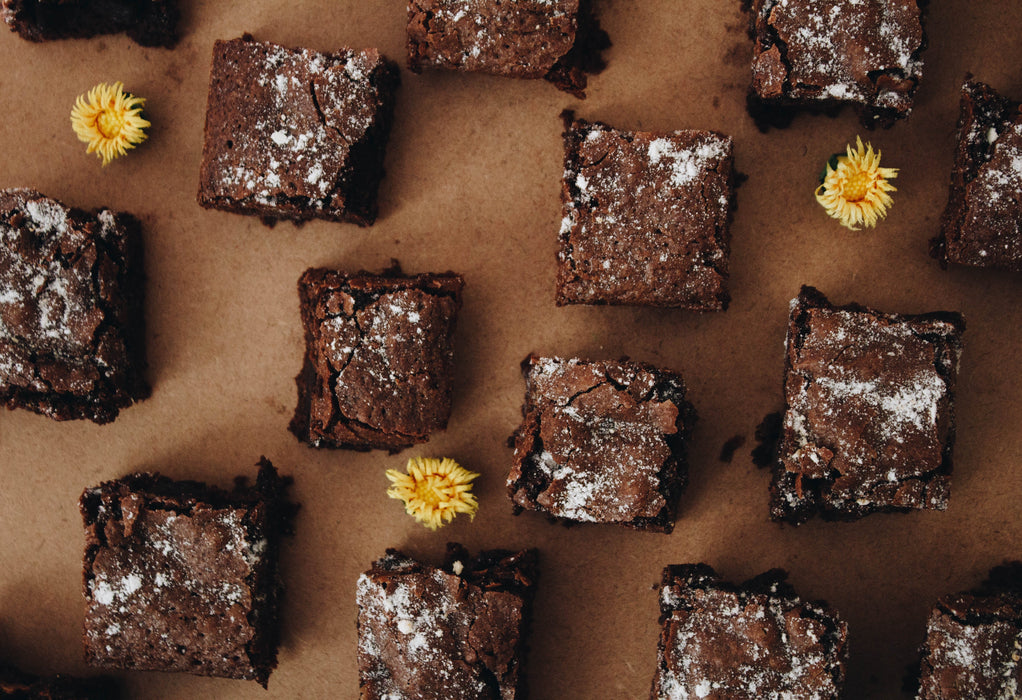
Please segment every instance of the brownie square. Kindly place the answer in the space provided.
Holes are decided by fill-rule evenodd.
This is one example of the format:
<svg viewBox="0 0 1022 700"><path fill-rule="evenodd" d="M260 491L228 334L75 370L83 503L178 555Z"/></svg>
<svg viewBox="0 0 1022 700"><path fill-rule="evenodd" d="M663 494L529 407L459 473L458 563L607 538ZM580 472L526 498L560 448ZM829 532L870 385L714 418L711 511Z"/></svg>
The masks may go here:
<svg viewBox="0 0 1022 700"><path fill-rule="evenodd" d="M446 560L441 569L422 564L392 549L357 580L358 662L361 700L387 700L393 698L415 698L419 700L511 700L525 698L523 667L526 635L536 579L536 550L528 549L517 552L490 549L473 558L459 544L448 544Z"/></svg>
<svg viewBox="0 0 1022 700"><path fill-rule="evenodd" d="M291 480L280 476L266 458L260 461L257 482L249 487L240 477L231 492L193 481L177 481L152 473L137 473L84 491L80 504L86 530L83 588L87 604L84 629L86 662L102 668L190 672L199 675L255 680L265 687L275 665L279 632L278 611L281 588L277 567L280 535L289 533L294 509L285 496Z"/></svg>
<svg viewBox="0 0 1022 700"><path fill-rule="evenodd" d="M316 447L399 450L427 440L432 432L446 428L451 411L453 363L453 337L464 281L455 273L403 275L397 266L379 274L360 272L352 274L326 269L308 269L297 283L306 345L303 368L297 377L298 403L289 428L300 440Z"/></svg>
<svg viewBox="0 0 1022 700"><path fill-rule="evenodd" d="M180 14L176 0L3 0L2 7L3 19L11 29L25 39L36 42L70 38L89 38L97 35L123 32L140 45L172 48L178 41L178 22Z"/></svg>
<svg viewBox="0 0 1022 700"><path fill-rule="evenodd" d="M944 510L948 504L955 426L953 400L965 322L957 312L939 312L916 315L888 314L854 304L836 307L813 287L804 287L792 304L787 334L784 384L785 404L778 459L774 464L770 508L772 518L797 524L818 513L829 519L854 519L873 512L924 509Z"/></svg>
<svg viewBox="0 0 1022 700"><path fill-rule="evenodd" d="M818 700L839 698L844 681L847 652L847 625L826 603L802 601L786 579L787 573L775 568L738 586L722 580L712 568L702 563L665 567L660 591L661 633L658 648L658 664L650 695L651 700L678 700L703 697L756 700L763 698L812 698Z"/></svg>
<svg viewBox="0 0 1022 700"><path fill-rule="evenodd" d="M280 219L300 222L313 218L372 225L377 215L377 189L383 174L384 151L391 125L398 78L397 68L374 50L358 51L347 49L327 54L255 41L248 34L239 39L214 44L198 197L202 207L260 216L266 224Z"/></svg>
<svg viewBox="0 0 1022 700"><path fill-rule="evenodd" d="M926 641L923 645L917 700L971 700L975 698L1016 698L1022 683L1022 666L1018 663L1022 649L1022 562L1010 562L991 571L989 580L976 590L944 596L935 605L928 620Z"/></svg>
<svg viewBox="0 0 1022 700"><path fill-rule="evenodd" d="M515 78L544 79L580 98L584 98L588 74L598 73L605 66L600 53L611 45L607 34L599 28L589 0L408 0L407 47L409 69L417 73L425 66L483 73Z"/></svg>
<svg viewBox="0 0 1022 700"><path fill-rule="evenodd" d="M970 75L962 88L955 160L951 175L948 203L942 218L940 235L931 242L931 254L945 266L949 263L1022 271L1022 130L1022 114L1019 102L1002 97L991 86L972 80Z"/></svg>
<svg viewBox="0 0 1022 700"><path fill-rule="evenodd" d="M27 700L116 700L120 695L116 682L109 677L82 678L60 675L49 677L39 677L0 663L0 697Z"/></svg>
<svg viewBox="0 0 1022 700"><path fill-rule="evenodd" d="M542 512L561 522L617 523L637 529L668 533L673 530L678 499L687 482L686 440L697 415L685 398L685 386L679 374L638 362L548 358L531 355L522 364L526 385L523 421L511 439L515 454L506 485L516 513L524 509Z"/></svg>
<svg viewBox="0 0 1022 700"><path fill-rule="evenodd" d="M557 304L622 304L686 308L703 311L724 311L730 299L727 289L730 236L729 228L733 197L733 142L730 137L707 131L678 131L666 133L620 131L606 125L574 119L571 112L565 112L565 162L562 189L563 217L559 233Z"/></svg>
<svg viewBox="0 0 1022 700"><path fill-rule="evenodd" d="M926 44L923 22L924 0L742 0L750 12L750 35L754 42L751 85L748 102L749 111L761 129L787 126L798 111L834 111L844 104L854 104L865 128L888 127L909 114L922 70L921 54Z"/></svg>
<svg viewBox="0 0 1022 700"><path fill-rule="evenodd" d="M101 209L91 213L68 207L31 189L0 189L0 400L9 408L25 408L57 420L86 419L105 424L116 419L120 409L148 397L151 391L143 375L146 365L144 345L143 298L144 280L140 225L132 215Z"/></svg>

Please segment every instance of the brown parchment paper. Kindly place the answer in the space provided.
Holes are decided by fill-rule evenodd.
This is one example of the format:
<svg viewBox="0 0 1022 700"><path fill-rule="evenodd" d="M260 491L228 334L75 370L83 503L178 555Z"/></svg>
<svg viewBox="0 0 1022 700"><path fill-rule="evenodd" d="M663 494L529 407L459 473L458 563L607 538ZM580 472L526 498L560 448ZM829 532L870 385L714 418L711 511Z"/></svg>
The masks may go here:
<svg viewBox="0 0 1022 700"><path fill-rule="evenodd" d="M600 0L599 15L614 44L582 103L546 83L442 72L405 72L381 190L381 219L370 229L325 222L265 228L254 218L201 210L195 201L212 43L248 31L260 39L323 50L375 46L403 65L405 8L400 0L184 1L184 38L174 51L141 48L122 36L34 45L0 29L0 186L32 186L71 205L131 210L145 222L150 399L124 411L114 424L59 423L22 411L0 413L0 658L34 672L89 674L81 655L83 533L76 503L83 488L140 468L227 485L264 455L295 478L294 497L303 505L282 565L287 587L279 665L265 692L254 683L155 673L118 673L130 698L356 698L357 684L354 586L357 576L390 546L438 560L448 539L476 548L535 546L541 550L541 572L527 668L530 696L539 700L646 697L655 664L658 608L654 586L664 564L705 561L736 581L781 566L804 597L828 599L851 625L847 697L895 698L923 635L928 608L940 594L976 585L991 566L1021 554L1018 503L1022 493L1022 379L1016 365L1022 345L1022 276L983 270L942 270L925 253L946 199L960 84L967 70L1009 95L1022 98L1022 7L1017 0L942 0L930 3L925 74L913 115L890 130L867 135L889 166L901 168L894 208L876 231L851 233L825 217L811 195L823 162L862 131L854 115L798 118L788 130L760 134L744 112L750 49L738 0ZM754 427L779 405L787 305L802 283L814 284L838 303L856 301L890 311L960 310L968 320L957 400L958 428L952 498L948 511L871 516L859 522L780 526L767 520L767 474L751 463ZM720 315L640 308L555 308L553 298L562 152L558 114L564 108L629 129L711 128L735 136L737 169L746 174L733 226L732 307ZM511 457L504 441L517 424L523 391L518 364L529 351L596 357L630 356L683 372L700 417L690 452L691 480L674 534L666 536L603 526L562 528L532 513L513 518L503 485ZM302 350L295 283L309 265L380 269L395 257L408 271L458 270L468 283L457 333L457 375L451 427L425 445L395 456L309 449L287 433ZM384 471L417 454L453 457L477 472L480 513L436 533L426 531L386 497ZM151 140L103 170L69 129L68 114L75 97L99 81L118 80L148 100ZM719 460L722 444L735 435L746 439L729 464Z"/></svg>

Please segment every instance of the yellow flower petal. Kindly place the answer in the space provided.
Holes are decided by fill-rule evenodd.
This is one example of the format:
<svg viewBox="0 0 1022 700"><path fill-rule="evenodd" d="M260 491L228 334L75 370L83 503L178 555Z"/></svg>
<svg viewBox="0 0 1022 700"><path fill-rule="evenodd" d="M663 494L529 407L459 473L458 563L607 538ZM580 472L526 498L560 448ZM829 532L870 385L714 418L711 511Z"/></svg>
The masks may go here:
<svg viewBox="0 0 1022 700"><path fill-rule="evenodd" d="M434 530L450 522L457 513L465 513L473 520L479 504L471 491L472 481L480 475L463 469L453 459L414 458L409 460L405 474L393 469L387 470L386 476L393 483L387 492L388 497L404 501L406 512L429 529Z"/></svg>
<svg viewBox="0 0 1022 700"><path fill-rule="evenodd" d="M147 136L143 130L152 124L140 115L146 99L125 93L121 81L110 85L102 82L90 89L86 95L79 96L71 112L71 125L79 139L88 144L87 153L97 153L104 166L145 140Z"/></svg>
<svg viewBox="0 0 1022 700"><path fill-rule="evenodd" d="M864 146L861 138L857 136L855 149L849 144L846 149L846 156L838 156L836 168L828 163L823 183L815 191L816 199L825 209L829 215L851 230L857 230L863 226L875 227L879 219L886 217L887 211L893 204L893 199L886 193L897 190L888 180L898 177L898 168L880 168L881 151L874 151L872 145L868 143Z"/></svg>

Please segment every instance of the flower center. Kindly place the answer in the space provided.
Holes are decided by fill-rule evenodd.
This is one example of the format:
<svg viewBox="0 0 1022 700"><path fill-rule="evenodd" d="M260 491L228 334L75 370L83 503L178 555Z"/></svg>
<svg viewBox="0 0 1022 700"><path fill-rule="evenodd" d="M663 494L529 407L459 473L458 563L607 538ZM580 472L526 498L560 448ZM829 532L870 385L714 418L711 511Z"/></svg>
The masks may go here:
<svg viewBox="0 0 1022 700"><path fill-rule="evenodd" d="M108 139L112 139L118 136L123 127L123 120L119 114L113 110L105 109L99 115L96 120L96 127L104 138Z"/></svg>
<svg viewBox="0 0 1022 700"><path fill-rule="evenodd" d="M417 484L415 490L415 494L416 498L434 508L447 499L442 490L447 484L446 479L433 475L429 475Z"/></svg>
<svg viewBox="0 0 1022 700"><path fill-rule="evenodd" d="M864 199L872 182L872 178L868 172L860 171L847 178L842 189L845 200L852 202L860 201Z"/></svg>

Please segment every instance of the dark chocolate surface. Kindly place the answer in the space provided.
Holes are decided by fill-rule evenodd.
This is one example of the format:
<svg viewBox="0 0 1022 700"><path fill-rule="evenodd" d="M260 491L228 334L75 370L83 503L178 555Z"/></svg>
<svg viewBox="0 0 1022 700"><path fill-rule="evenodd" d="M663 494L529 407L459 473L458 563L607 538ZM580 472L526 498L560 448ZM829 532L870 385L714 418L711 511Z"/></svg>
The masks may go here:
<svg viewBox="0 0 1022 700"><path fill-rule="evenodd" d="M564 177L562 183L563 217L559 233L557 304L620 304L677 307L708 311L725 310L730 299L727 288L730 241L729 225L733 199L733 142L730 137L707 131L680 131L661 133L620 131L604 124L572 119L570 111L566 116Z"/></svg>
<svg viewBox="0 0 1022 700"><path fill-rule="evenodd" d="M923 646L918 700L969 700L975 698L1016 698L1022 685L1022 595L1022 562L1012 562L992 570L990 580L977 590L951 594L940 599L931 612L927 626L927 636Z"/></svg>
<svg viewBox="0 0 1022 700"><path fill-rule="evenodd" d="M931 251L944 265L948 263L1022 271L1022 115L1019 102L1003 97L988 85L972 80L970 75L962 87L955 156L947 205L941 221L941 234L931 243Z"/></svg>
<svg viewBox="0 0 1022 700"><path fill-rule="evenodd" d="M453 336L457 313L461 306L462 278L453 273L404 276L398 268L379 275L363 272L351 274L319 268L306 270L298 284L306 346L303 369L296 379L299 397L290 431L312 446L399 450L427 439L432 432L445 429L451 410L453 362Z"/></svg>
<svg viewBox="0 0 1022 700"><path fill-rule="evenodd" d="M786 581L787 573L775 569L737 586L721 580L714 570L705 564L671 566L664 569L660 594L661 626L657 668L650 695L651 700L679 700L702 697L711 700L760 700L764 698L810 698L822 700L840 698L844 680L848 630L845 622L823 603L802 601Z"/></svg>
<svg viewBox="0 0 1022 700"><path fill-rule="evenodd" d="M861 122L868 128L891 125L893 121L908 116L922 71L921 51L925 47L921 3L913 0L743 0L750 11L750 33L754 40L750 109L762 128L781 116L779 127L791 108L807 107L813 110L851 102L859 107Z"/></svg>
<svg viewBox="0 0 1022 700"><path fill-rule="evenodd" d="M598 26L587 0L409 0L407 32L408 65L412 71L419 72L425 66L480 72L515 78L543 78L578 97L584 97L588 74L597 72L604 67L599 53L610 45L608 37Z"/></svg>
<svg viewBox="0 0 1022 700"><path fill-rule="evenodd" d="M2 9L3 19L11 29L25 39L36 42L72 38L88 38L98 35L124 32L140 45L173 48L178 40L178 23L180 14L176 0L3 0Z"/></svg>
<svg viewBox="0 0 1022 700"><path fill-rule="evenodd" d="M791 307L785 367L785 408L779 452L771 488L771 517L797 523L818 512L827 517L855 518L878 510L946 509L950 492L951 454L955 433L953 400L965 322L959 314L942 312L919 315L888 314L854 305L834 306L816 289L804 286Z"/></svg>
<svg viewBox="0 0 1022 700"><path fill-rule="evenodd" d="M103 209L91 214L71 208L28 188L0 190L0 400L10 408L25 408L58 420L88 419L101 424L114 420L121 409L149 396L150 390L142 373L145 367L141 235L138 221L130 215Z"/></svg>
<svg viewBox="0 0 1022 700"><path fill-rule="evenodd" d="M448 545L447 561L441 569L421 564L392 549L359 578L357 587L358 621L358 659L361 700L383 700L393 698L415 698L419 700L513 700L524 697L522 668L525 637L536 577L536 550L486 551L472 559L460 545Z"/></svg>
<svg viewBox="0 0 1022 700"><path fill-rule="evenodd" d="M523 509L540 511L565 522L619 523L640 529L669 532L673 529L678 499L688 480L684 443L696 417L693 408L686 400L683 379L675 373L638 362L548 358L531 355L522 363L527 385L522 424L512 438L514 450L513 465L507 479L507 490L517 512Z"/></svg>
<svg viewBox="0 0 1022 700"><path fill-rule="evenodd" d="M183 482L148 473L137 473L84 491L80 505L87 533L83 587L87 605L83 638L87 663L102 668L191 672L200 675L256 680L264 686L276 663L280 586L277 563L280 535L289 530L292 507L286 504L287 478L281 478L268 460L262 459L255 487L237 486L231 493L196 482Z"/></svg>
<svg viewBox="0 0 1022 700"><path fill-rule="evenodd" d="M198 199L203 207L261 216L267 222L283 219L299 222L313 218L372 225L377 215L376 192L383 173L384 150L389 134L398 79L396 68L373 49L362 51L345 49L329 54L259 42L246 35L239 39L215 42L213 53Z"/></svg>

